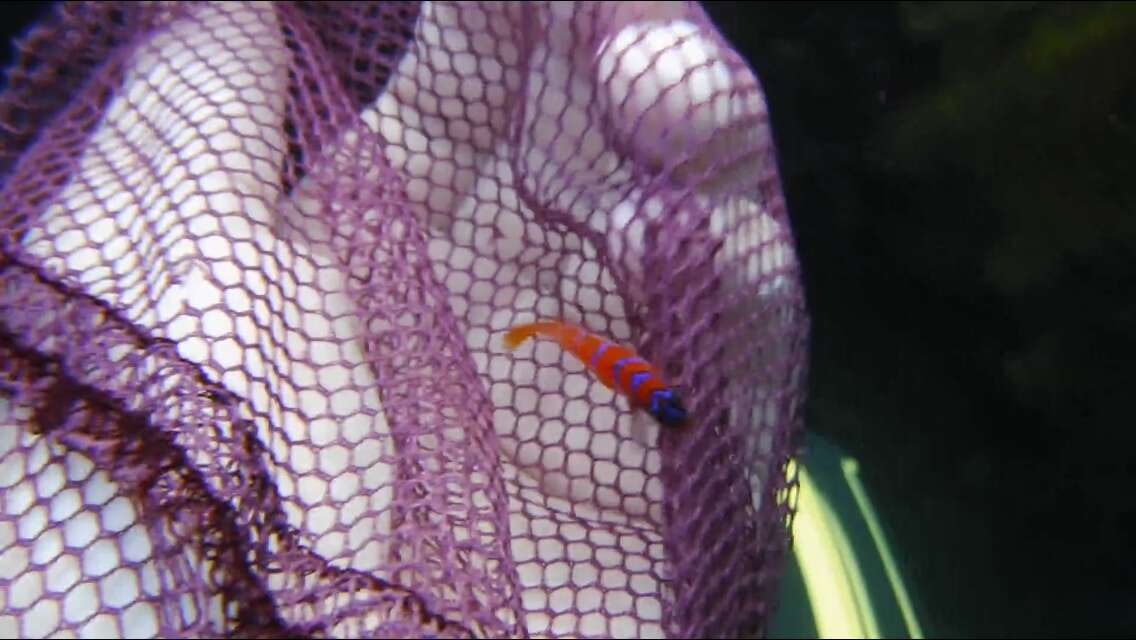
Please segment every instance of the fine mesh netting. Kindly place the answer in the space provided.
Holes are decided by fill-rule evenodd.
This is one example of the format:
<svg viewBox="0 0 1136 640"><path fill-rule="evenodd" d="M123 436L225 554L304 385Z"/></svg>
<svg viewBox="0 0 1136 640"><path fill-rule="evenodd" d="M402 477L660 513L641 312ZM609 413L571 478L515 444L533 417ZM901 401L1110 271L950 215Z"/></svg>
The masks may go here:
<svg viewBox="0 0 1136 640"><path fill-rule="evenodd" d="M787 538L793 482L785 471L800 422L808 324L799 273L759 83L697 5L653 3L99 3L65 4L23 39L0 104L0 244L0 633L12 636L723 637L762 633L770 615ZM551 341L530 341L511 353L500 342L507 327L539 318L561 318L636 348L681 388L692 422L667 432Z"/></svg>

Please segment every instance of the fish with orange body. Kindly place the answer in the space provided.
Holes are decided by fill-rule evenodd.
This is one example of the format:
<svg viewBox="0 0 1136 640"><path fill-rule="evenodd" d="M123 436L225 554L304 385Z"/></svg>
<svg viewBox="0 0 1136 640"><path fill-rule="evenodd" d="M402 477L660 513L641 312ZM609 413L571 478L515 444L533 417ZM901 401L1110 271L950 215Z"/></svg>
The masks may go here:
<svg viewBox="0 0 1136 640"><path fill-rule="evenodd" d="M573 324L555 320L541 320L515 326L507 331L503 340L507 349L513 350L528 338L536 336L554 340L564 349L577 357L607 386L626 395L636 407L645 409L665 427L680 427L686 422L688 415L676 389L665 382L655 367L640 357L631 347L613 342Z"/></svg>

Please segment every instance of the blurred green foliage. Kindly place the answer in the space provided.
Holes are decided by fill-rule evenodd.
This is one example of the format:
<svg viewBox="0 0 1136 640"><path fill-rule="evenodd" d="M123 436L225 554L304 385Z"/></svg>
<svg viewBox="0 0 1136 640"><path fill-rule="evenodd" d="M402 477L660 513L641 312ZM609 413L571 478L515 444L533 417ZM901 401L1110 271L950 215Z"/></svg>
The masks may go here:
<svg viewBox="0 0 1136 640"><path fill-rule="evenodd" d="M1123 420L1106 380L1082 388L1069 366L1087 352L1103 355L1102 332L1120 340L1133 329L1136 295L1125 295L1136 252L1136 176L1131 159L1136 143L1136 7L1130 4L1058 3L951 4L903 3L904 25L921 39L943 41L943 85L912 101L882 133L902 170L901 179L933 183L938 175L965 172L967 186L983 193L978 206L934 207L937 216L906 216L892 222L912 237L934 240L941 227L984 227L990 219L998 225L989 239L968 245L984 263L984 285L989 285L1012 306L1025 339L1006 359L1005 374L1021 401L1035 409L1056 412L1055 418L1074 419L1088 406ZM933 252L919 241L906 245L911 264Z"/></svg>
<svg viewBox="0 0 1136 640"><path fill-rule="evenodd" d="M786 194L799 243L814 322L809 427L832 437L862 460L866 477L895 540L930 635L1126 635L1136 632L1136 563L1128 548L1136 535L1136 431L1128 402L1132 363L1136 358L1136 77L1136 3L1008 2L798 3L707 3L707 10L758 73L767 94Z"/></svg>

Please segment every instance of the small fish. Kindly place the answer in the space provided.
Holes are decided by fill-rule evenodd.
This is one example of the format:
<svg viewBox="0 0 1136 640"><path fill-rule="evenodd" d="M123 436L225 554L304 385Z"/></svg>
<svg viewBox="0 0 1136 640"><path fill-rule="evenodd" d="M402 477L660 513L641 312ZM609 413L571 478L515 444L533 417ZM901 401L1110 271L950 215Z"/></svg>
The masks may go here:
<svg viewBox="0 0 1136 640"><path fill-rule="evenodd" d="M507 331L503 340L507 349L513 350L528 338L538 336L554 340L588 366L606 386L626 394L635 406L644 408L664 426L679 427L685 423L687 414L676 389L666 384L653 366L638 356L632 348L611 342L578 326L555 320L542 320L515 326Z"/></svg>

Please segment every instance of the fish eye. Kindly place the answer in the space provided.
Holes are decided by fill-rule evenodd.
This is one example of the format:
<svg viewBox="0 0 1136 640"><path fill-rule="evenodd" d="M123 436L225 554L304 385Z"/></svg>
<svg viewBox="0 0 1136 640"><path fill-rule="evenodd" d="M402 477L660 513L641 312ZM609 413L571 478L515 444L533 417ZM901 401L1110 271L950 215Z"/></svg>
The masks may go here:
<svg viewBox="0 0 1136 640"><path fill-rule="evenodd" d="M650 413L663 424L667 426L680 426L688 418L688 413L674 389L657 391L653 396L650 408Z"/></svg>
<svg viewBox="0 0 1136 640"><path fill-rule="evenodd" d="M675 425L679 424L685 420L688 415L686 410L677 398L672 397L666 399L661 403L660 410L661 418L665 423Z"/></svg>

